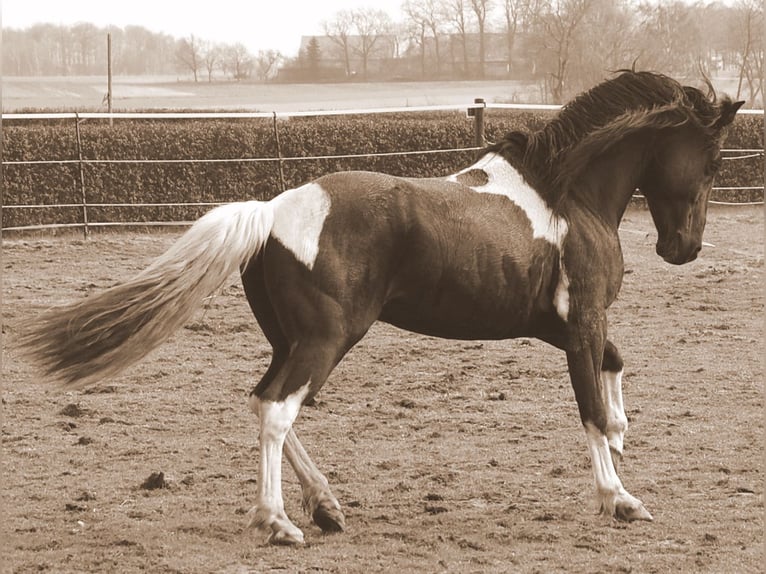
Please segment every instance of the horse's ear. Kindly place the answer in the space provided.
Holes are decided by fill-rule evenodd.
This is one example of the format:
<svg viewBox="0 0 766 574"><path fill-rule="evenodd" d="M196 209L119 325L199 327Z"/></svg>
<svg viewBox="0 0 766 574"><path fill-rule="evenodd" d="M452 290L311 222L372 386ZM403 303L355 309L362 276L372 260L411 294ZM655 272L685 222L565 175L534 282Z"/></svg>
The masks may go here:
<svg viewBox="0 0 766 574"><path fill-rule="evenodd" d="M732 123L738 110L746 101L740 101L734 102L727 98L722 101L720 114L714 125L715 129L720 129Z"/></svg>

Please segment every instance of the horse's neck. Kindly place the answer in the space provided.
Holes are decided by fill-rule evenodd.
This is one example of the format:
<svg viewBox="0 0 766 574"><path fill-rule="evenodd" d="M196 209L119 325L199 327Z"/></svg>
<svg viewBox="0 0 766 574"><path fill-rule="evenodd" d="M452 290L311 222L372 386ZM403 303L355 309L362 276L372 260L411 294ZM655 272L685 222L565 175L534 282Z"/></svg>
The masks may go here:
<svg viewBox="0 0 766 574"><path fill-rule="evenodd" d="M645 141L637 139L633 141L621 143L613 152L604 154L601 158L596 159L576 184L577 189L575 195L582 204L616 229L634 193L639 186L644 171L646 167L650 151Z"/></svg>

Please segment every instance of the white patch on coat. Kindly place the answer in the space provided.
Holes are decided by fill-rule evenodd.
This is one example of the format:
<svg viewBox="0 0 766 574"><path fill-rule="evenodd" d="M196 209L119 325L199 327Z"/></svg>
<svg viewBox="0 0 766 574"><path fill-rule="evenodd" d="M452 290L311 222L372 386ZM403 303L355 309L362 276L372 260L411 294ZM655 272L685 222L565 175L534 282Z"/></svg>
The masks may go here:
<svg viewBox="0 0 766 574"><path fill-rule="evenodd" d="M586 436L592 465L597 493L602 496L615 495L625 492L623 486L618 476L613 464L608 443L606 436L602 433L591 423L585 423Z"/></svg>
<svg viewBox="0 0 766 574"><path fill-rule="evenodd" d="M569 313L569 302L570 298L569 291L569 281L563 262L560 265L560 270L559 279L554 292L553 303L557 313L561 319L567 322Z"/></svg>
<svg viewBox="0 0 766 574"><path fill-rule="evenodd" d="M300 187L285 191L272 200L271 204L274 212L274 221L271 234L300 261L312 270L319 251L319 241L325 220L330 211L331 201L329 195L319 184L310 183Z"/></svg>
<svg viewBox="0 0 766 574"><path fill-rule="evenodd" d="M622 455L624 435L628 428L628 421L624 410L622 388L622 382L623 370L617 372L607 371L601 371L601 378L606 410L607 424L607 436L610 447Z"/></svg>
<svg viewBox="0 0 766 574"><path fill-rule="evenodd" d="M488 175L488 182L481 186L471 186L470 188L479 193L489 193L505 196L524 211L532 226L534 238L543 238L560 249L568 229L566 221L562 218L555 215L535 189L528 184L517 170L500 155L493 153L489 153L484 156L475 164L447 178L448 181L456 182L459 175L475 169L483 170Z"/></svg>
<svg viewBox="0 0 766 574"><path fill-rule="evenodd" d="M500 155L493 153L489 153L481 158L477 163L447 178L448 181L457 182L459 175L475 169L484 171L488 177L488 182L481 186L470 186L470 189L480 193L491 193L505 196L524 211L532 227L534 238L542 238L558 248L561 256L559 280L554 292L553 303L556 312L566 322L569 314L569 280L563 264L563 242L569 229L565 219L555 215L536 190L528 184L517 170Z"/></svg>

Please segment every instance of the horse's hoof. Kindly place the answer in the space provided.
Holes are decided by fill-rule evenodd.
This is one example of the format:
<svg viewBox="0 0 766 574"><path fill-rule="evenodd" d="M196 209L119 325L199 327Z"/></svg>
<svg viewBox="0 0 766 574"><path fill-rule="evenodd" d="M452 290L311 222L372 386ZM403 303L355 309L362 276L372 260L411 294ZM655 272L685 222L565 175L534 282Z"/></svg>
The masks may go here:
<svg viewBox="0 0 766 574"><path fill-rule="evenodd" d="M614 509L613 516L618 520L626 522L631 522L640 520L645 521L653 521L653 517L646 509L641 501L629 495L626 495L617 500Z"/></svg>
<svg viewBox="0 0 766 574"><path fill-rule="evenodd" d="M304 543L304 537L303 532L290 521L284 513L279 516L275 516L271 513L254 506L248 514L249 519L248 524L249 528L268 535L267 542L274 545L298 545Z"/></svg>
<svg viewBox="0 0 766 574"><path fill-rule="evenodd" d="M324 500L314 510L312 514L312 521L324 532L330 533L337 532L341 532L345 531L345 518L343 513L332 501Z"/></svg>
<svg viewBox="0 0 766 574"><path fill-rule="evenodd" d="M268 544L283 546L289 546L302 545L304 542L304 537L302 532L297 528L292 533L281 529L273 531L267 540ZM276 524L271 527L274 528Z"/></svg>

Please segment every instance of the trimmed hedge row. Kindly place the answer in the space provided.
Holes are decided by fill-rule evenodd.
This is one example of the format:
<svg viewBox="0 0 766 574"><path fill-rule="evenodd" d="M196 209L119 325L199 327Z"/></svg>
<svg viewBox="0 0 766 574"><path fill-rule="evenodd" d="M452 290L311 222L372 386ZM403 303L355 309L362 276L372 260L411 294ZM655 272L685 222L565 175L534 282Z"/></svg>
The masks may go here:
<svg viewBox="0 0 766 574"><path fill-rule="evenodd" d="M269 199L281 190L279 163L262 161L226 163L93 163L82 166L87 203L223 202L250 199ZM197 160L277 157L277 147L272 120L117 120L111 129L106 122L91 120L80 125L83 158L94 160ZM294 118L278 121L279 140L284 158L461 148L473 146L473 121L456 112ZM472 162L475 152L453 152L449 153L338 159L285 160L282 168L287 189L334 171L361 169L415 177L438 176L454 172ZM76 164L6 165L3 171L4 204L10 205L81 203L80 166ZM74 120L4 124L4 161L78 159ZM208 208L180 207L150 208L126 207L89 207L89 221L159 221L194 220ZM551 117L551 113L490 110L485 116L485 138L494 142L513 129L537 130ZM3 227L81 222L81 208L5 209ZM716 185L727 186L763 185L763 159L726 161ZM759 116L739 116L730 130L726 144L728 148L763 148L762 121ZM718 192L716 199L739 201L762 200L762 192Z"/></svg>

